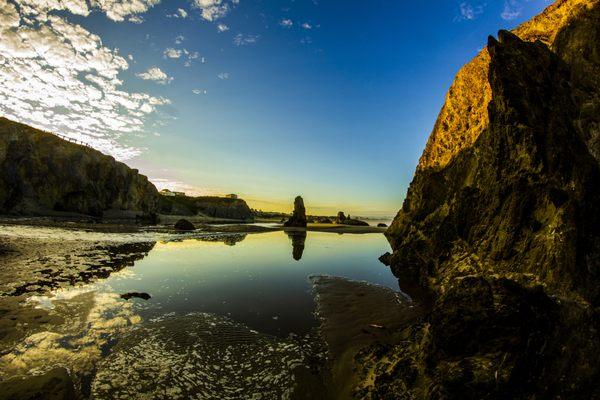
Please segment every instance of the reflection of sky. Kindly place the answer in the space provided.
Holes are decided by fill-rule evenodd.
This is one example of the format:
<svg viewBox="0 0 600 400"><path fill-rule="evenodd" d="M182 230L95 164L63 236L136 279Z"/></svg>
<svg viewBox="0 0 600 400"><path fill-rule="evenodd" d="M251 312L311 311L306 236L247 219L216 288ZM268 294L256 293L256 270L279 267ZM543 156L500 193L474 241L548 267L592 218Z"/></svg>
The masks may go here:
<svg viewBox="0 0 600 400"><path fill-rule="evenodd" d="M191 240L180 242L158 243L146 258L136 263L132 275L108 278L106 284L113 290L119 293L134 291L150 293L153 298L146 302L139 302L141 315L147 317L173 311L181 312L200 311L229 315L257 330L265 330L273 333L304 330L315 324L311 313L314 307L308 276L315 274L329 274L357 280L364 280L398 289L397 280L377 258L389 248L384 236L379 234L354 235L308 232L302 259L296 262L292 257L292 241L282 232L249 235L234 246L228 246L222 243Z"/></svg>
<svg viewBox="0 0 600 400"><path fill-rule="evenodd" d="M502 28L511 28L534 15L549 3L544 1L511 0L490 2L482 0L390 1L321 1L195 0L79 1L1 0L0 5L0 114L87 142L132 164L162 187L206 193L240 193L255 208L274 210L288 209L295 195L304 194L309 212L333 214L341 208L352 214L390 215L397 210L455 72L485 44L487 36Z"/></svg>

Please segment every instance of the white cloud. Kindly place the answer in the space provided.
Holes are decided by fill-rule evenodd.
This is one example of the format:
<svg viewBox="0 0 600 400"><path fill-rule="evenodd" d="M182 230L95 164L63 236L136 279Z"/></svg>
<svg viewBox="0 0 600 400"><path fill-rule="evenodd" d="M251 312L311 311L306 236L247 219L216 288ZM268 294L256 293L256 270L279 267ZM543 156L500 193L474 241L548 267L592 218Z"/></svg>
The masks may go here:
<svg viewBox="0 0 600 400"><path fill-rule="evenodd" d="M132 23L139 24L143 23L144 21L143 17L142 17L138 15L134 15L129 17L128 16L127 21L128 21Z"/></svg>
<svg viewBox="0 0 600 400"><path fill-rule="evenodd" d="M218 74L217 77L222 80L226 80L229 79L230 75L230 74L226 72L222 72Z"/></svg>
<svg viewBox="0 0 600 400"><path fill-rule="evenodd" d="M285 27L289 27L293 26L293 21L289 19L283 19L278 23L282 26Z"/></svg>
<svg viewBox="0 0 600 400"><path fill-rule="evenodd" d="M181 57L183 53L182 50L180 50L172 48L167 48L163 53L163 57L166 58L179 58Z"/></svg>
<svg viewBox="0 0 600 400"><path fill-rule="evenodd" d="M306 22L301 25L301 26L303 29L307 29L308 30L312 29L312 25Z"/></svg>
<svg viewBox="0 0 600 400"><path fill-rule="evenodd" d="M144 80L149 80L154 81L160 84L166 84L170 83L174 78L170 77L158 67L150 67L146 72L136 74L137 77Z"/></svg>
<svg viewBox="0 0 600 400"><path fill-rule="evenodd" d="M94 9L104 11L109 3L115 5L108 18L122 20L146 9L159 1L130 1L126 8L123 2L93 1L89 3L78 0L13 0L18 8L4 0L0 0L0 92L0 113L6 117L43 129L59 133L85 142L123 161L140 153L140 149L124 145L118 140L125 135L136 135L143 129L147 119L158 107L170 103L167 99L154 97L144 93L127 92L121 89L123 83L118 77L121 72L129 68L128 61L115 50L104 46L98 36L67 19L69 15L87 16Z"/></svg>
<svg viewBox="0 0 600 400"><path fill-rule="evenodd" d="M192 91L195 95L206 94L207 94L207 90L199 89L193 89Z"/></svg>
<svg viewBox="0 0 600 400"><path fill-rule="evenodd" d="M517 18L521 15L522 10L522 6L518 1L514 0L505 0L504 4L504 8L501 14L501 18L508 21L513 20Z"/></svg>
<svg viewBox="0 0 600 400"><path fill-rule="evenodd" d="M183 42L185 39L185 37L181 35L180 35L175 38L175 44L179 44L183 43Z"/></svg>
<svg viewBox="0 0 600 400"><path fill-rule="evenodd" d="M459 4L460 15L457 18L457 20L473 20L475 19L484 12L485 4L473 4L470 2L463 2Z"/></svg>
<svg viewBox="0 0 600 400"><path fill-rule="evenodd" d="M233 6L238 4L240 0L192 0L193 6L201 11L201 17L208 21L214 21L222 18L227 15Z"/></svg>
<svg viewBox="0 0 600 400"><path fill-rule="evenodd" d="M226 25L222 23L221 23L217 25L217 29L219 33L225 32L229 30L229 27Z"/></svg>
<svg viewBox="0 0 600 400"><path fill-rule="evenodd" d="M175 13L166 15L169 18L186 18L188 17L188 13L185 9L179 8L178 8Z"/></svg>
<svg viewBox="0 0 600 400"><path fill-rule="evenodd" d="M107 17L115 21L123 21L126 17L138 14L145 13L150 8L159 3L162 0L90 0L91 8L98 8L106 13ZM84 3L83 1L71 0L57 0L67 3ZM56 0L46 0L48 3ZM45 2L37 0L41 3Z"/></svg>
<svg viewBox="0 0 600 400"><path fill-rule="evenodd" d="M258 35L248 35L238 34L233 38L233 43L237 46L243 46L247 45L254 44L259 40L260 36Z"/></svg>

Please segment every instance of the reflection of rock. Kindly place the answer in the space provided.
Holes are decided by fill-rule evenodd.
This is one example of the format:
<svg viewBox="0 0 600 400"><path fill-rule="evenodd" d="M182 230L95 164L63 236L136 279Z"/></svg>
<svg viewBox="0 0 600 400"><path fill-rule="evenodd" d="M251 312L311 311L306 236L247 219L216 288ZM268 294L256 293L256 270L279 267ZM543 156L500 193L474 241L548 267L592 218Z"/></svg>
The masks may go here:
<svg viewBox="0 0 600 400"><path fill-rule="evenodd" d="M0 399L33 399L70 400L76 398L74 387L68 372L65 368L55 368L43 374L35 376L30 376L23 378L19 376L0 383Z"/></svg>
<svg viewBox="0 0 600 400"><path fill-rule="evenodd" d="M133 265L135 261L143 259L154 246L155 242L112 243L99 245L92 243L65 241L53 244L43 238L34 240L18 251L23 251L23 257L15 257L16 265L22 264L27 268L35 267L34 272L21 269L16 273L22 274L19 284L12 288L11 295L18 295L28 293L41 293L64 286L83 282L87 283L99 278L107 278L112 273ZM33 259L28 258L26 252L32 251L26 247L39 245L45 252L38 252Z"/></svg>
<svg viewBox="0 0 600 400"><path fill-rule="evenodd" d="M284 225L286 227L307 227L307 222L306 213L302 197L296 196L294 203L294 210L292 215Z"/></svg>
<svg viewBox="0 0 600 400"><path fill-rule="evenodd" d="M139 298L145 300L149 300L151 297L151 295L147 293L143 292L127 292L129 293L122 294L119 296L123 299L128 300L132 298Z"/></svg>
<svg viewBox="0 0 600 400"><path fill-rule="evenodd" d="M92 384L92 397L100 399L161 398L245 399L256 398L268 399L299 398L294 392L302 394L302 398L319 398L324 389L318 375L323 359L323 349L312 336L281 339L261 334L229 319L209 314L190 314L182 317L174 317L150 323L132 332L121 340L106 359L99 363L97 373Z"/></svg>
<svg viewBox="0 0 600 400"><path fill-rule="evenodd" d="M387 227L387 224L383 223L379 223L378 222L377 227L385 227L383 228Z"/></svg>
<svg viewBox="0 0 600 400"><path fill-rule="evenodd" d="M194 239L197 240L209 242L222 242L226 245L233 246L242 241L246 238L247 234L245 233L229 233L225 234L215 234L203 236Z"/></svg>
<svg viewBox="0 0 600 400"><path fill-rule="evenodd" d="M285 232L291 240L293 248L292 253L294 260L299 261L302 257L305 246L305 241L307 236L307 232L303 231L299 232L290 232Z"/></svg>
<svg viewBox="0 0 600 400"><path fill-rule="evenodd" d="M179 231L192 231L196 229L196 227L189 221L185 219L180 219L175 223L174 228Z"/></svg>

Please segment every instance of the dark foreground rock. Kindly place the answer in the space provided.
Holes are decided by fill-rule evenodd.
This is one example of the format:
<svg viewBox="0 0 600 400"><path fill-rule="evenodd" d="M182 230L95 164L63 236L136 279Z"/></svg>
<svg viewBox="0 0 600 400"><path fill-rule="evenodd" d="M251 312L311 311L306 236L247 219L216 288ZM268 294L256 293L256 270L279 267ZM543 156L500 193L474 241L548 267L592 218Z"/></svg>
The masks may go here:
<svg viewBox="0 0 600 400"><path fill-rule="evenodd" d="M5 400L32 400L37 399L60 400L70 400L76 398L76 394L73 383L66 368L55 368L41 375L36 376L16 377L0 383L0 399Z"/></svg>
<svg viewBox="0 0 600 400"><path fill-rule="evenodd" d="M307 227L307 222L306 211L304 205L302 197L296 196L294 203L294 210L292 215L284 224L285 227Z"/></svg>
<svg viewBox="0 0 600 400"><path fill-rule="evenodd" d="M127 293L119 295L122 299L129 300L133 298L139 298L145 300L149 300L151 297L151 295L147 293L143 292L129 292Z"/></svg>
<svg viewBox="0 0 600 400"><path fill-rule="evenodd" d="M192 231L196 229L196 228L193 223L185 219L180 219L174 224L174 228L179 231Z"/></svg>
<svg viewBox="0 0 600 400"><path fill-rule="evenodd" d="M402 208L386 234L395 252L385 259L398 277L411 276L434 295L430 313L404 332L403 343L387 347L375 346L362 354L359 364L372 379L356 392L358 397L437 399L521 399L544 398L585 399L600 397L600 346L598 308L600 297L600 170L597 157L600 88L598 46L600 38L600 7L598 1L565 0L556 2L541 15L515 30L525 41L506 31L499 32L498 40L490 37L487 49L459 73L422 158Z"/></svg>
<svg viewBox="0 0 600 400"><path fill-rule="evenodd" d="M69 213L120 219L142 219L153 223L157 211L159 196L157 190L146 177L111 157L91 148L71 143L56 136L0 117L0 213L5 214L30 215L53 215Z"/></svg>

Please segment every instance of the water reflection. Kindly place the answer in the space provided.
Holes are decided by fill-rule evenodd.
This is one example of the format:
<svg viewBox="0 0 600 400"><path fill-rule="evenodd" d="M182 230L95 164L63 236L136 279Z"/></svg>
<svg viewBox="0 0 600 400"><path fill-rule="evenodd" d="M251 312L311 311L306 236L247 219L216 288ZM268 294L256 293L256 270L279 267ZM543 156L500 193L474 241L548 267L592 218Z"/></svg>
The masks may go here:
<svg viewBox="0 0 600 400"><path fill-rule="evenodd" d="M307 231L286 231L287 236L291 239L292 243L292 256L294 260L299 261L301 260L305 248L305 244L307 236Z"/></svg>

